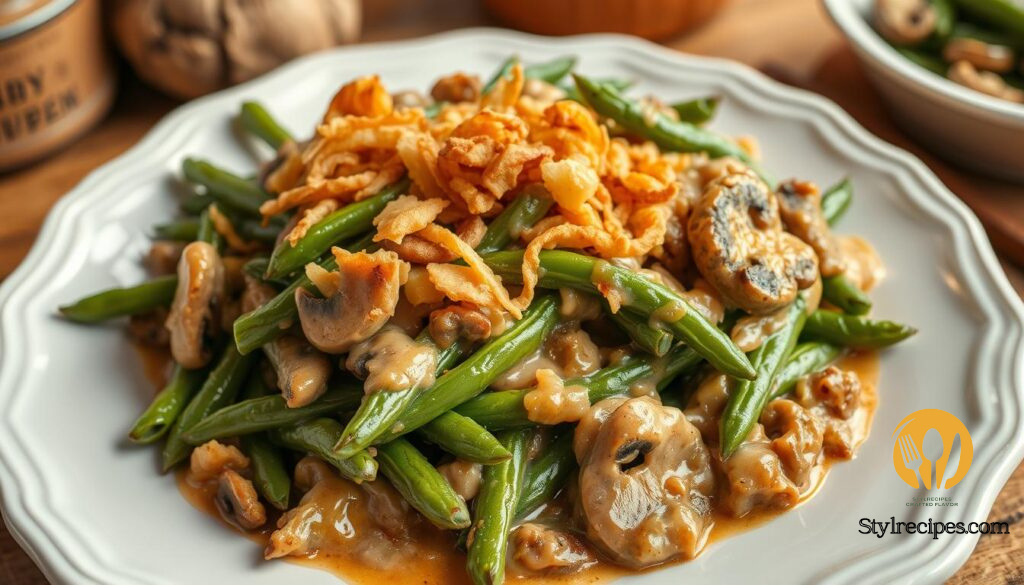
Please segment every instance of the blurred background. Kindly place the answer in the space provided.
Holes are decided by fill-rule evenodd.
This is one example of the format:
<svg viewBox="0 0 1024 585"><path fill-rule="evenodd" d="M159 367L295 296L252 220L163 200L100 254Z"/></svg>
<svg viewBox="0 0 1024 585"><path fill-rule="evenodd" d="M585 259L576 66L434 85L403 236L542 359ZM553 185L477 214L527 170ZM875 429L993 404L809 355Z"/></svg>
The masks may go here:
<svg viewBox="0 0 1024 585"><path fill-rule="evenodd" d="M835 101L870 131L920 157L981 218L1016 289L1024 292L1024 186L971 172L942 161L902 132L872 87L854 51L816 0L0 0L0 218L0 281L12 272L28 251L50 207L88 173L132 146L165 114L187 100L264 73L297 56L338 45L404 39L472 26L508 27L541 34L616 32L640 35L679 51L735 59L787 84L817 92ZM1024 467L1005 488L989 520L1018 523L1009 537L982 539L972 559L951 582L958 583L1024 581L1024 568L1018 555L1024 548ZM0 526L0 584L41 585L46 580ZM1024 152L1024 135L1005 147Z"/></svg>

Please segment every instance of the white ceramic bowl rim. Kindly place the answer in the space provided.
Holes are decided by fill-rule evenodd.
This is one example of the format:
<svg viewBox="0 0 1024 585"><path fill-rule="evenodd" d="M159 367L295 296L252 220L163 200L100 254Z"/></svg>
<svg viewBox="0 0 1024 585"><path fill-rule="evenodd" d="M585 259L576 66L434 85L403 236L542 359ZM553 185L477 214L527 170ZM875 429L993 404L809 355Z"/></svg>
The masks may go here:
<svg viewBox="0 0 1024 585"><path fill-rule="evenodd" d="M976 108L1005 117L1018 122L1024 122L1024 106L990 96L963 86L930 72L906 59L896 51L870 26L854 0L823 0L832 19L848 39L873 59L885 67L953 101L967 104Z"/></svg>
<svg viewBox="0 0 1024 585"><path fill-rule="evenodd" d="M373 54L397 58L447 45L475 47L491 44L506 50L548 50L567 46L584 54L588 47L611 49L649 67L711 71L756 98L763 109L777 116L811 124L823 141L843 146L841 150L892 180L906 196L906 203L949 231L951 263L962 273L963 293L984 320L983 357L972 376L992 392L979 407L987 414L982 431L995 442L984 450L976 447L973 476L957 485L970 492L957 514L984 518L1006 480L1024 457L1024 315L1024 306L1006 279L978 219L918 159L870 134L835 104L815 94L785 86L733 61L688 56L633 38L616 35L593 35L551 39L492 29L470 29L420 39L339 49L348 59ZM313 74L338 54L325 53L305 57L257 80L184 105L165 117L136 147L95 171L55 205L27 259L0 287L0 429L0 487L5 518L16 537L54 583L106 582L117 579L127 583L164 583L155 576L130 573L95 554L92 544L65 519L53 513L44 473L32 457L30 446L15 432L7 408L19 400L19 381L33 361L17 335L25 327L20 309L47 280L48 271L57 269L77 238L83 237L82 218L93 204L117 196L110 184L138 175L152 157L176 157L184 136L197 122L207 121L202 111L209 104L237 104L243 96L270 90L276 83ZM852 559L820 580L849 583L922 574L947 578L970 555L978 536L922 542L898 541L870 559Z"/></svg>

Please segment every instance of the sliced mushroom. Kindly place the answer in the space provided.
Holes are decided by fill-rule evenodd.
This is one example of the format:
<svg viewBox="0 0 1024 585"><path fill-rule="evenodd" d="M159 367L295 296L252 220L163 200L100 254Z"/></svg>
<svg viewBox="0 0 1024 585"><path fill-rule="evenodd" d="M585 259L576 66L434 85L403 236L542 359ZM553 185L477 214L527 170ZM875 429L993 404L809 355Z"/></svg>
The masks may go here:
<svg viewBox="0 0 1024 585"><path fill-rule="evenodd" d="M916 45L923 41L931 35L935 28L937 17L935 11L928 0L877 0L875 5L874 16L875 27L886 40L898 45Z"/></svg>
<svg viewBox="0 0 1024 585"><path fill-rule="evenodd" d="M170 312L165 323L170 335L171 352L176 362L186 368L198 368L208 364L212 354L207 338L219 324L219 312L225 284L223 264L215 247L205 242L196 241L185 247L178 264L178 284Z"/></svg>
<svg viewBox="0 0 1024 585"><path fill-rule="evenodd" d="M1000 75L992 72L978 70L969 61L958 61L951 66L947 74L948 78L957 83L988 95L1017 103L1024 103L1024 91L1008 85Z"/></svg>
<svg viewBox="0 0 1024 585"><path fill-rule="evenodd" d="M431 89L431 96L434 100L442 102L475 102L480 99L481 91L481 82L478 76L466 74L461 72L440 78Z"/></svg>
<svg viewBox="0 0 1024 585"><path fill-rule="evenodd" d="M158 240L153 243L144 261L146 268L155 276L170 274L175 272L185 245L181 242L174 241Z"/></svg>
<svg viewBox="0 0 1024 585"><path fill-rule="evenodd" d="M190 479L197 482L210 481L220 476L224 471L229 470L241 471L249 467L250 461L236 446L223 444L215 440L211 440L193 449L190 459Z"/></svg>
<svg viewBox="0 0 1024 585"><path fill-rule="evenodd" d="M800 492L786 474L780 457L772 448L771 443L760 424L757 424L745 441L739 446L729 458L721 462L721 468L725 478L725 484L721 492L719 501L724 511L735 517L743 517L758 507L773 509L793 507L799 500Z"/></svg>
<svg viewBox="0 0 1024 585"><path fill-rule="evenodd" d="M558 365L560 375L567 378L581 377L593 373L601 367L601 357L599 347L591 339L587 332L579 328L579 324L571 324L567 323L555 329L545 342L545 349L553 361Z"/></svg>
<svg viewBox="0 0 1024 585"><path fill-rule="evenodd" d="M467 502L475 498L479 490L482 479L482 464L456 459L450 462L442 464L436 468L454 490L458 494Z"/></svg>
<svg viewBox="0 0 1024 585"><path fill-rule="evenodd" d="M863 388L859 378L855 372L842 370L834 366L830 366L821 372L807 376L799 381L795 389L796 401L817 415L824 425L823 442L825 453L830 457L848 459L852 457L856 448L858 438L851 427L851 420L861 403Z"/></svg>
<svg viewBox="0 0 1024 585"><path fill-rule="evenodd" d="M967 61L977 69L1002 73L1012 72L1015 61L1013 49L1004 45L992 44L976 39L964 37L957 37L947 42L943 50L943 57L949 62Z"/></svg>
<svg viewBox="0 0 1024 585"><path fill-rule="evenodd" d="M296 488L304 493L312 489L316 484L325 479L331 477L337 477L336 470L318 457L307 455L298 461L295 466L293 475Z"/></svg>
<svg viewBox="0 0 1024 585"><path fill-rule="evenodd" d="M807 487L813 469L823 462L823 426L818 417L795 402L785 399L777 399L769 403L763 412L760 420L764 427L766 435L771 439L771 448L779 457L788 478L801 490Z"/></svg>
<svg viewBox="0 0 1024 585"><path fill-rule="evenodd" d="M259 500L258 495L251 481L232 470L227 470L220 475L217 494L214 501L217 508L224 519L244 530L253 530L265 524L267 520L265 507Z"/></svg>
<svg viewBox="0 0 1024 585"><path fill-rule="evenodd" d="M695 205L689 219L688 232L694 263L700 272L726 302L755 314L769 313L791 303L800 289L810 287L818 277L818 261L813 249L796 237L783 230L777 200L762 181L750 172L735 172L710 182L700 200Z"/></svg>
<svg viewBox="0 0 1024 585"><path fill-rule="evenodd" d="M816 185L806 181L789 180L780 184L777 191L781 218L787 230L812 247L817 255L822 276L829 277L842 273L845 267L841 251L837 240L833 235L821 207L821 194Z"/></svg>
<svg viewBox="0 0 1024 585"><path fill-rule="evenodd" d="M528 574L564 574L578 571L596 562L595 557L575 534L536 523L525 523L516 528L511 537L510 545L513 568Z"/></svg>
<svg viewBox="0 0 1024 585"><path fill-rule="evenodd" d="M387 325L367 340L352 347L344 366L356 376L364 380L364 391L368 394L380 391L394 391L415 388L424 388L433 385L437 362L437 352L431 345L417 342L395 326Z"/></svg>
<svg viewBox="0 0 1024 585"><path fill-rule="evenodd" d="M351 253L335 248L338 270L325 276L309 275L327 298L318 298L304 288L298 288L294 294L302 329L309 342L322 351L333 354L344 353L356 344L367 339L380 330L394 313L399 297L399 291L407 276L408 266L393 253L381 250L370 254L363 252Z"/></svg>
<svg viewBox="0 0 1024 585"><path fill-rule="evenodd" d="M263 346L264 353L268 358L277 375L277 384L289 408L296 408L310 404L326 391L327 383L332 371L332 366L326 355L318 351L301 337L290 335L284 335Z"/></svg>
<svg viewBox="0 0 1024 585"><path fill-rule="evenodd" d="M663 406L649 396L629 399L609 399L596 404L578 426L574 439L574 449L580 465L578 508L584 519L589 540L617 563L634 568L644 568L676 558L692 559L704 546L713 523L710 500L714 489L714 477L710 465L710 455L697 429L675 408Z"/></svg>
<svg viewBox="0 0 1024 585"><path fill-rule="evenodd" d="M429 322L429 328L430 336L439 347L446 348L450 346L459 339L464 339L471 342L482 341L490 338L492 331L491 319L476 307L457 304L437 309L430 313Z"/></svg>

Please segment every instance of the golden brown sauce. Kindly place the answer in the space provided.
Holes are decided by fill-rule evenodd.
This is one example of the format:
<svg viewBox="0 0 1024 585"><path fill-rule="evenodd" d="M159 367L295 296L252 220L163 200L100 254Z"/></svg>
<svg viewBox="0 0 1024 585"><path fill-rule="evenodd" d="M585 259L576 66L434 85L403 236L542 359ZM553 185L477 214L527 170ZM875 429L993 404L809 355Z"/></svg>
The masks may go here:
<svg viewBox="0 0 1024 585"><path fill-rule="evenodd" d="M165 386L169 378L172 367L172 361L170 353L165 349L134 343L132 345L136 351L139 361L142 365L144 374L147 380L151 382L154 388L158 390Z"/></svg>
<svg viewBox="0 0 1024 585"><path fill-rule="evenodd" d="M456 548L455 533L422 526L417 529L415 542L401 544L402 547L415 547L413 551L402 550L403 561L400 570L384 570L369 566L352 551L340 550L332 554L321 552L310 558L286 558L290 562L331 572L351 583L371 585L382 582L397 585L470 585L465 569L465 554ZM836 365L842 369L857 372L863 387L860 406L850 420L857 447L867 437L877 404L877 386L879 371L878 352L855 352L840 358ZM600 561L578 573L542 576L522 576L509 572L506 580L535 585L574 583L598 584L607 583L620 577L661 570L665 564L637 572L604 561ZM733 518L715 511L715 523L706 546L713 546L731 536L758 527L793 508L777 510L758 509L742 518ZM190 504L218 519L219 515L213 503L215 488L194 485L187 481L185 471L177 473L178 487ZM816 467L801 497L801 503L810 499L822 488L833 460L827 460L824 464ZM258 555L266 545L275 523L273 518L261 532L243 534L261 545ZM365 514L353 514L346 518L350 522L365 522Z"/></svg>

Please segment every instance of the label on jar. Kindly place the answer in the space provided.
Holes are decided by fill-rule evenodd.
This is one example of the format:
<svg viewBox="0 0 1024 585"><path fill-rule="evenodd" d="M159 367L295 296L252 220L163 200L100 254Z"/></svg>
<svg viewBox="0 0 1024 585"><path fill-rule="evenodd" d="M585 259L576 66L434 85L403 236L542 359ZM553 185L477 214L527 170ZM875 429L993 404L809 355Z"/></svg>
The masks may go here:
<svg viewBox="0 0 1024 585"><path fill-rule="evenodd" d="M0 168L8 168L27 163L66 143L99 119L111 103L114 93L114 83L102 36L99 0L79 0L51 20L0 43Z"/></svg>

